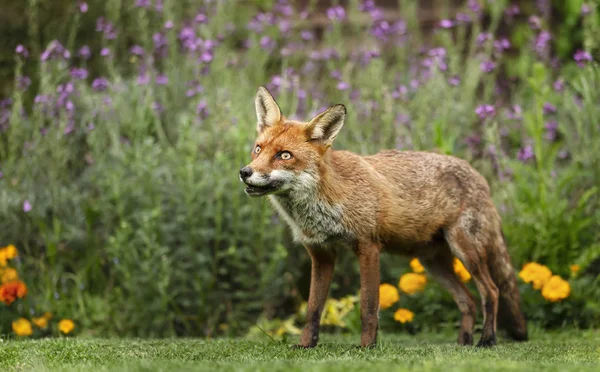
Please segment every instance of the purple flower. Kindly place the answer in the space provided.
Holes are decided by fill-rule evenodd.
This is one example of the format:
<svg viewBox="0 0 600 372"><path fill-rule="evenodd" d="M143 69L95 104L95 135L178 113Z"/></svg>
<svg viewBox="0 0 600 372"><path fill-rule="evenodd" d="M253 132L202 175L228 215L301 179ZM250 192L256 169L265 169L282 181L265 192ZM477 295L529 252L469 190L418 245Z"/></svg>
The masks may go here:
<svg viewBox="0 0 600 372"><path fill-rule="evenodd" d="M578 50L574 55L573 57L579 67L583 68L584 67L586 62L590 62L592 61L592 57L589 52L582 50Z"/></svg>
<svg viewBox="0 0 600 372"><path fill-rule="evenodd" d="M513 105L508 111L507 109L506 116L509 120L510 119L518 120L522 118L522 110L520 106L518 105Z"/></svg>
<svg viewBox="0 0 600 372"><path fill-rule="evenodd" d="M556 107L549 103L550 102L545 102L543 105L543 110L544 114L548 115L549 114L556 113L557 111Z"/></svg>
<svg viewBox="0 0 600 372"><path fill-rule="evenodd" d="M495 50L499 53L501 53L505 50L509 49L511 45L509 40L507 38L504 38L494 41L494 46Z"/></svg>
<svg viewBox="0 0 600 372"><path fill-rule="evenodd" d="M482 8L478 1L479 0L468 0L468 8L474 13L478 14L480 13Z"/></svg>
<svg viewBox="0 0 600 372"><path fill-rule="evenodd" d="M481 61L480 67L481 71L488 73L493 71L495 69L496 65L493 61L483 61L482 63Z"/></svg>
<svg viewBox="0 0 600 372"><path fill-rule="evenodd" d="M275 44L276 45L274 40L268 36L264 35L260 40L260 45L262 49L269 51L275 48Z"/></svg>
<svg viewBox="0 0 600 372"><path fill-rule="evenodd" d="M373 0L363 0L363 1L359 6L359 10L362 12L370 12L376 9L375 1Z"/></svg>
<svg viewBox="0 0 600 372"><path fill-rule="evenodd" d="M440 21L439 25L441 28L448 29L453 27L454 25L453 21L448 19L444 19Z"/></svg>
<svg viewBox="0 0 600 372"><path fill-rule="evenodd" d="M148 73L144 72L138 75L137 82L138 85L148 85L150 81L150 76Z"/></svg>
<svg viewBox="0 0 600 372"><path fill-rule="evenodd" d="M339 82L338 82L337 86L336 86L338 90L342 91L346 90L350 88L350 84L346 82L341 81Z"/></svg>
<svg viewBox="0 0 600 372"><path fill-rule="evenodd" d="M175 26L174 25L173 21L169 20L165 22L164 28L167 29L171 29Z"/></svg>
<svg viewBox="0 0 600 372"><path fill-rule="evenodd" d="M186 96L189 97L195 96L198 92L199 93L203 92L203 86L202 86L196 81L191 81L186 84L188 88L186 92Z"/></svg>
<svg viewBox="0 0 600 372"><path fill-rule="evenodd" d="M62 132L66 135L69 134L74 131L74 124L75 124L73 119L70 119L65 127L64 132Z"/></svg>
<svg viewBox="0 0 600 372"><path fill-rule="evenodd" d="M199 24L203 24L207 22L208 20L208 18L205 14L201 13L200 13L195 16L194 21Z"/></svg>
<svg viewBox="0 0 600 372"><path fill-rule="evenodd" d="M202 119L206 118L208 116L209 112L207 103L205 99L202 99L198 104L196 110L196 114Z"/></svg>
<svg viewBox="0 0 600 372"><path fill-rule="evenodd" d="M104 57L107 57L111 55L111 52L109 48L105 47L106 48L102 48L100 52L100 55Z"/></svg>
<svg viewBox="0 0 600 372"><path fill-rule="evenodd" d="M70 74L73 79L78 80L83 80L87 79L88 75L88 71L84 68L78 68L74 67L73 69L72 67Z"/></svg>
<svg viewBox="0 0 600 372"><path fill-rule="evenodd" d="M144 50L141 46L137 45L135 45L130 48L130 53L137 56L143 56L144 54Z"/></svg>
<svg viewBox="0 0 600 372"><path fill-rule="evenodd" d="M532 29L536 30L541 28L541 20L538 16L534 15L533 15L529 17L529 24Z"/></svg>
<svg viewBox="0 0 600 372"><path fill-rule="evenodd" d="M306 41L312 40L314 37L313 33L312 32L307 30L303 30L301 33L301 38Z"/></svg>
<svg viewBox="0 0 600 372"><path fill-rule="evenodd" d="M452 86L458 86L460 83L460 78L457 76L453 76L448 79L448 83Z"/></svg>
<svg viewBox="0 0 600 372"><path fill-rule="evenodd" d="M490 33L482 33L478 35L476 40L478 46L482 46L484 44L489 40L492 40L493 38L492 34Z"/></svg>
<svg viewBox="0 0 600 372"><path fill-rule="evenodd" d="M210 50L206 50L202 52L199 58L199 61L204 63L208 63L212 61L214 57L212 52Z"/></svg>
<svg viewBox="0 0 600 372"><path fill-rule="evenodd" d="M505 11L505 15L510 18L520 14L520 9L518 5L514 4L511 4Z"/></svg>
<svg viewBox="0 0 600 372"><path fill-rule="evenodd" d="M86 60L88 60L91 56L91 52L89 46L85 45L83 46L82 46L78 52L78 56Z"/></svg>
<svg viewBox="0 0 600 372"><path fill-rule="evenodd" d="M472 21L471 16L468 14L460 12L459 11L456 15L456 19L457 23L468 23Z"/></svg>
<svg viewBox="0 0 600 372"><path fill-rule="evenodd" d="M535 49L538 54L541 55L545 54L547 50L549 41L550 41L552 37L549 31L543 30L537 36L535 40Z"/></svg>
<svg viewBox="0 0 600 372"><path fill-rule="evenodd" d="M346 18L346 14L345 9L341 6L337 5L327 9L326 13L328 18L333 21L342 21Z"/></svg>
<svg viewBox="0 0 600 372"><path fill-rule="evenodd" d="M149 0L136 0L135 6L137 7L148 8L151 6L151 1Z"/></svg>
<svg viewBox="0 0 600 372"><path fill-rule="evenodd" d="M30 212L32 210L32 206L30 202L27 200L25 200L23 204L23 211L26 213Z"/></svg>
<svg viewBox="0 0 600 372"><path fill-rule="evenodd" d="M581 15L584 16L588 15L591 11L589 4L583 3L581 7Z"/></svg>
<svg viewBox="0 0 600 372"><path fill-rule="evenodd" d="M492 105L486 104L484 104L479 106L475 109L475 113L482 119L488 118L494 116L495 114L495 107Z"/></svg>
<svg viewBox="0 0 600 372"><path fill-rule="evenodd" d="M520 149L518 153L518 158L520 161L525 162L530 159L534 158L534 154L533 149L531 145L524 146L526 147Z"/></svg>
<svg viewBox="0 0 600 372"><path fill-rule="evenodd" d="M569 153L567 149L561 149L558 154L558 157L561 159L566 159L569 155Z"/></svg>
<svg viewBox="0 0 600 372"><path fill-rule="evenodd" d="M164 5L163 4L163 0L155 0L155 5L154 7L157 12L162 12L163 10Z"/></svg>
<svg viewBox="0 0 600 372"><path fill-rule="evenodd" d="M17 82L18 88L22 90L26 90L31 84L31 79L27 76L22 76L18 78Z"/></svg>
<svg viewBox="0 0 600 372"><path fill-rule="evenodd" d="M110 85L109 81L105 78L101 77L94 79L92 83L92 88L97 91L105 91L108 87Z"/></svg>
<svg viewBox="0 0 600 372"><path fill-rule="evenodd" d="M75 108L75 107L72 101L68 100L65 104L65 109L69 112L73 112Z"/></svg>
<svg viewBox="0 0 600 372"><path fill-rule="evenodd" d="M160 102L154 101L151 105L152 110L156 112L156 113L160 113L164 111L164 107L159 103Z"/></svg>
<svg viewBox="0 0 600 372"><path fill-rule="evenodd" d="M23 45L19 44L16 48L15 50L17 55L20 55L26 58L29 56L29 52L28 51Z"/></svg>
<svg viewBox="0 0 600 372"><path fill-rule="evenodd" d="M557 92L559 92L563 90L564 88L564 79L562 78L558 78L553 84L553 89Z"/></svg>
<svg viewBox="0 0 600 372"><path fill-rule="evenodd" d="M0 179L4 178L3 177L3 173L4 172L0 171Z"/></svg>
<svg viewBox="0 0 600 372"><path fill-rule="evenodd" d="M56 40L50 42L47 48L42 54L40 58L43 63L51 59L61 56L67 59L70 57L70 53L63 47L61 43Z"/></svg>
<svg viewBox="0 0 600 372"><path fill-rule="evenodd" d="M550 141L554 141L555 140L557 136L558 124L556 121L550 121L545 123L545 126L546 132L544 137L548 140Z"/></svg>
<svg viewBox="0 0 600 372"><path fill-rule="evenodd" d="M78 5L79 11L82 13L87 13L88 9L88 4L82 1L80 1Z"/></svg>
<svg viewBox="0 0 600 372"><path fill-rule="evenodd" d="M155 80L156 84L161 85L167 85L169 81L168 77L165 75L160 74L156 76Z"/></svg>
<svg viewBox="0 0 600 372"><path fill-rule="evenodd" d="M402 85L401 85L398 87L393 91L391 93L392 98L397 99L406 99L406 98L408 94L408 89L406 86Z"/></svg>

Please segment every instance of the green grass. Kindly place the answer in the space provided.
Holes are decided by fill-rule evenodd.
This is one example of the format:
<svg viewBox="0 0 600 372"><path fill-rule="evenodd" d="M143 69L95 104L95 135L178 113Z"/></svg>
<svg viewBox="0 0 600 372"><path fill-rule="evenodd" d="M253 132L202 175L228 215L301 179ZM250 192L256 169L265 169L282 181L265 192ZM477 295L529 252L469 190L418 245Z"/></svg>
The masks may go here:
<svg viewBox="0 0 600 372"><path fill-rule="evenodd" d="M14 341L6 340L0 344L0 370L125 370L129 371L156 370L172 371L189 370L242 370L255 371L298 370L346 371L361 370L429 370L433 371L466 370L513 370L600 371L600 330L590 331L563 331L555 333L534 333L532 341L525 343L512 343L501 339L500 345L492 349L482 349L471 347L460 347L452 343L452 335L426 333L415 336L388 334L381 335L377 349L363 350L356 348L357 337L343 336L324 336L320 345L312 350L290 350L291 342L252 341L239 339L203 340L193 339L151 340L97 339L53 339Z"/></svg>

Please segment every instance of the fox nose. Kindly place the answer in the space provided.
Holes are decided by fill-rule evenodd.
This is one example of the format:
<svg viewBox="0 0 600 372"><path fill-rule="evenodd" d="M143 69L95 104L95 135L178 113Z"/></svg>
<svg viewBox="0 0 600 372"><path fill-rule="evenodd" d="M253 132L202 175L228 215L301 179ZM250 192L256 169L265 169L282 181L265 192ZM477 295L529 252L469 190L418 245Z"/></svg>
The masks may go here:
<svg viewBox="0 0 600 372"><path fill-rule="evenodd" d="M240 177L242 181L244 181L253 174L253 173L252 169L248 166L244 166L246 167L241 168L240 173Z"/></svg>

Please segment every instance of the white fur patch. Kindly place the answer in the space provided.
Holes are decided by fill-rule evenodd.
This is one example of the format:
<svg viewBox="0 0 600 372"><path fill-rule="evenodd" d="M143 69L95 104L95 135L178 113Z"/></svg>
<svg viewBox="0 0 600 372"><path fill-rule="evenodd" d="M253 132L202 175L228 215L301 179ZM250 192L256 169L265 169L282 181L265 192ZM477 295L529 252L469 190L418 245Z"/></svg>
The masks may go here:
<svg viewBox="0 0 600 372"><path fill-rule="evenodd" d="M332 205L322 199L318 193L318 176L316 172L304 171L294 177L290 184L290 192L285 194L268 196L271 202L292 229L295 240L310 245L322 244L330 237L351 234L342 223L342 217L343 211L341 205Z"/></svg>

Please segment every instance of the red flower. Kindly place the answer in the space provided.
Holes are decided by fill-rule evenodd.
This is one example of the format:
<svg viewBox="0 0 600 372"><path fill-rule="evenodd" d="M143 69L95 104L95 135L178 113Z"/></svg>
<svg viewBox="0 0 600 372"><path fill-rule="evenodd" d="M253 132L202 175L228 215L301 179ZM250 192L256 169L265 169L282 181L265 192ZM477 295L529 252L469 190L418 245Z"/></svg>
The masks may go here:
<svg viewBox="0 0 600 372"><path fill-rule="evenodd" d="M0 288L0 301L4 302L6 305L10 305L18 298L23 298L27 293L27 288L25 284L21 281L14 281L7 283L3 284Z"/></svg>

